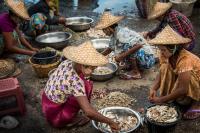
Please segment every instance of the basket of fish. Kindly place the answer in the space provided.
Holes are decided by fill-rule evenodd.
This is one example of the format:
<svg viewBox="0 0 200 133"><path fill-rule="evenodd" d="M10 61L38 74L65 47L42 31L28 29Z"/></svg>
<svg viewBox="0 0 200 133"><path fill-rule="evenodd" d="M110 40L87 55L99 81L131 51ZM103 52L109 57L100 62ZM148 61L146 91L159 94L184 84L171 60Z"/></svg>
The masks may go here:
<svg viewBox="0 0 200 133"><path fill-rule="evenodd" d="M181 118L181 114L178 108L174 106L166 104L161 104L159 105L152 105L147 108L145 112L145 119L146 119L149 132L152 132L157 133L162 131L163 132L173 132L177 123L178 123Z"/></svg>
<svg viewBox="0 0 200 133"><path fill-rule="evenodd" d="M129 108L125 107L109 107L99 110L100 113L116 122L118 122L121 129L120 129L119 133L128 133L133 131L137 129L140 125L142 120L141 121L141 117L138 112L135 111ZM112 132L111 129L107 124L94 121L92 121L92 125L98 130L105 133L110 133Z"/></svg>

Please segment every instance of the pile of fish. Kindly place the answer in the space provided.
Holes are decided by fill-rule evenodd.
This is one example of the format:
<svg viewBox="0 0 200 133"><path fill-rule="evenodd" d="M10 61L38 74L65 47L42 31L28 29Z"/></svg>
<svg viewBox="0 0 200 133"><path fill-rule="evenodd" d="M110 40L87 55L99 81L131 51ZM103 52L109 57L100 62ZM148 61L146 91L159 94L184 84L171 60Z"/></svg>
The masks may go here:
<svg viewBox="0 0 200 133"><path fill-rule="evenodd" d="M105 75L110 74L114 71L107 67L99 67L95 69L93 73L93 74L98 75Z"/></svg>
<svg viewBox="0 0 200 133"><path fill-rule="evenodd" d="M174 107L170 107L165 105L157 105L152 107L148 109L147 110L147 114L146 114L148 118L154 121L159 122L169 123L174 122L177 120L178 114L175 108Z"/></svg>
<svg viewBox="0 0 200 133"><path fill-rule="evenodd" d="M93 28L91 28L91 29L87 31L88 36L91 37L96 38L100 38L109 37L107 36L106 35L102 30L97 30Z"/></svg>
<svg viewBox="0 0 200 133"><path fill-rule="evenodd" d="M130 107L133 102L136 102L136 99L130 97L124 93L122 93L118 91L114 92L112 92L110 93L102 99L98 100L96 104L96 108L99 109L101 109L107 107L117 106Z"/></svg>
<svg viewBox="0 0 200 133"><path fill-rule="evenodd" d="M135 116L129 115L119 115L116 113L109 111L105 112L107 111L104 111L100 112L100 113L107 117L111 119L115 122L118 122L120 127L120 131L123 132L125 132L133 128L137 125L138 120ZM102 123L98 122L98 128L101 130L108 132L112 132L110 126L104 123Z"/></svg>

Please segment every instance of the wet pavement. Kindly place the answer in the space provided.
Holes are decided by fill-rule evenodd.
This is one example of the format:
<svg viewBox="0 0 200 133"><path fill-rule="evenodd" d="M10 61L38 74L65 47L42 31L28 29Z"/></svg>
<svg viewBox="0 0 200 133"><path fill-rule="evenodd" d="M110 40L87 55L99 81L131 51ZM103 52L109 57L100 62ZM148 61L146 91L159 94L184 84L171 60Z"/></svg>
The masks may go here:
<svg viewBox="0 0 200 133"><path fill-rule="evenodd" d="M26 107L27 111L25 116L16 116L20 123L18 127L12 130L8 130L0 129L0 133L97 133L90 123L85 126L77 128L67 129L68 128L58 129L52 128L45 120L42 114L41 107L41 101L40 96L42 88L45 86L47 79L38 79L30 65L26 62L22 62L17 65L22 69L23 73L18 78L23 89L25 97ZM60 13L66 17L73 16L85 16L92 17L96 23L101 12L106 8L110 8L113 13L117 14L126 15L126 19L121 22L119 25L126 26L139 32L152 29L158 22L152 21L146 21L138 16L137 10L134 3L134 0L99 0L60 0ZM105 82L94 82L94 91L97 90L106 89L110 91L120 91L125 93L137 99L136 103L132 105L132 108L136 110L136 109L150 105L147 99L148 91L157 73L157 68L156 66L150 70L146 70L142 72L143 78L140 80L126 80L128 81L121 80L117 77ZM175 133L196 133L200 132L200 119L190 121L182 121L177 125L175 129ZM194 24L195 30L197 34L197 43L194 51L196 54L200 54L200 46L197 44L200 44L200 28L199 24L200 20L200 10L194 10L193 16L191 18L192 23ZM147 133L148 131L145 125L139 128L135 133ZM95 100L91 103L95 104Z"/></svg>

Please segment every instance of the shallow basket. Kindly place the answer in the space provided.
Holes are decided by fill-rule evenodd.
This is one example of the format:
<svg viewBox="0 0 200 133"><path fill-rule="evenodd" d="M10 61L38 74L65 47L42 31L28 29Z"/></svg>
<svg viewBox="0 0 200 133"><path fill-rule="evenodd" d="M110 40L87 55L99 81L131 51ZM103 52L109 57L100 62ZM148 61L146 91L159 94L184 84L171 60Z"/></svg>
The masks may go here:
<svg viewBox="0 0 200 133"><path fill-rule="evenodd" d="M48 77L48 73L52 70L56 68L57 68L60 63L60 59L58 59L55 63L44 65L37 64L33 63L32 58L31 59L30 57L29 62L32 66L35 72L39 78L47 78Z"/></svg>

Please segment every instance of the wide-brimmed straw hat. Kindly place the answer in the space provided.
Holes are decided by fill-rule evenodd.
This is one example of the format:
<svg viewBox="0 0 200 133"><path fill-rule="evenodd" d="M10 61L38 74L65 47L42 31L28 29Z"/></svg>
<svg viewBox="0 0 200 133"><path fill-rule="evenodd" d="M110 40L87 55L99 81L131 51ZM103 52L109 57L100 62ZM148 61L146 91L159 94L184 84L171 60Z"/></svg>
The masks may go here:
<svg viewBox="0 0 200 133"><path fill-rule="evenodd" d="M28 20L31 18L29 16L26 8L23 1L21 0L5 0L6 5L8 6L11 11L15 13L15 14L21 18L26 19L24 20Z"/></svg>
<svg viewBox="0 0 200 133"><path fill-rule="evenodd" d="M100 19L100 21L98 23L95 27L97 29L103 29L108 27L112 25L117 23L125 17L123 16L113 16L109 11L105 11Z"/></svg>
<svg viewBox="0 0 200 133"><path fill-rule="evenodd" d="M9 59L1 59L0 62L0 79L5 78L11 77L15 77L19 75L20 73L21 75L21 69L17 68L15 62L13 60Z"/></svg>
<svg viewBox="0 0 200 133"><path fill-rule="evenodd" d="M88 41L78 46L72 46L66 47L63 51L63 55L68 59L74 62L85 65L94 66L100 66L104 65L108 63L108 59L104 56L98 52L96 50L93 46L90 41Z"/></svg>
<svg viewBox="0 0 200 133"><path fill-rule="evenodd" d="M180 35L175 31L168 25L161 31L161 32L157 34L155 38L147 42L150 44L155 45L175 45L186 44L192 41L191 40L191 39L183 37Z"/></svg>
<svg viewBox="0 0 200 133"><path fill-rule="evenodd" d="M149 21L151 19L155 19L161 16L167 12L172 6L172 3L168 2L168 3L157 2L153 8L153 9L149 15L148 16Z"/></svg>

